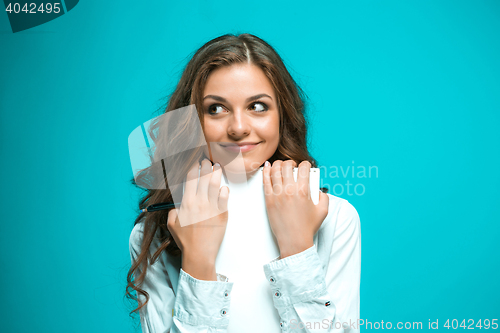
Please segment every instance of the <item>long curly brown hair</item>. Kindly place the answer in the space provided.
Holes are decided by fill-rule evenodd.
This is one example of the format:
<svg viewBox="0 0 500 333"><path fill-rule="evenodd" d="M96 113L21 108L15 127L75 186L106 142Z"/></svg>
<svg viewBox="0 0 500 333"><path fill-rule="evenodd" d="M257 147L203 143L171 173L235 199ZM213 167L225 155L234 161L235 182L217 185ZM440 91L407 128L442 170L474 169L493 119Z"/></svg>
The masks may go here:
<svg viewBox="0 0 500 333"><path fill-rule="evenodd" d="M314 167L318 167L316 160L308 153L306 137L307 131L305 112L307 97L291 76L277 52L267 42L252 34L244 33L238 35L226 34L211 40L198 49L186 66L174 91L163 109L165 113L194 104L203 127L203 91L210 73L218 68L243 63L250 63L261 68L275 89L280 121L280 138L277 150L269 160L270 164L277 160L293 160L298 164L306 159ZM129 269L127 277L126 297L138 302L138 307L131 311L130 315L140 310L150 300L147 292L140 288L146 275L147 267L155 262L164 250L171 256L180 256L181 252L167 228L168 209L152 212L139 214L134 223L144 222L142 243L140 253ZM139 209L143 209L150 205L165 202L172 202L172 193L165 178L160 180L165 183L165 189L148 189L139 201ZM185 165L175 165L177 180L169 179L169 183L178 184L187 174L189 167L196 161L201 161L204 156L202 149L191 149L183 160ZM196 147L204 139L194 136L184 125L169 129L175 132L173 142L169 142L169 146L175 146L177 141L185 144L186 140L192 141ZM152 173L145 170L136 178L131 181L134 186L144 188L140 182L147 182ZM156 236L160 245L153 255L150 254L150 247ZM153 140L161 140L154 134L159 125L151 126L149 133ZM134 290L145 297L146 301L142 304L133 293ZM321 188L322 192L327 192L327 188ZM186 118L186 122L193 121Z"/></svg>

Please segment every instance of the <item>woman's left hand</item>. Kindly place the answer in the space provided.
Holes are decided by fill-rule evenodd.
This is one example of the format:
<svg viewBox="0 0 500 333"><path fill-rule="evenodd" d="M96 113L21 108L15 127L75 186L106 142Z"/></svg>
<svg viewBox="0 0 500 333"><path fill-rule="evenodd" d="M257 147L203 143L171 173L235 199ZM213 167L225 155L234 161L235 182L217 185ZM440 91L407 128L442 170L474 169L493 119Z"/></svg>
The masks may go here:
<svg viewBox="0 0 500 333"><path fill-rule="evenodd" d="M292 160L275 160L271 166L264 166L263 173L263 179L267 213L271 228L277 240L282 258L301 252L313 246L313 238L328 214L329 198L327 194L320 191L319 203L315 205L310 197L309 180L310 162L304 160L298 165L297 183L293 176L293 168L297 166L296 162Z"/></svg>

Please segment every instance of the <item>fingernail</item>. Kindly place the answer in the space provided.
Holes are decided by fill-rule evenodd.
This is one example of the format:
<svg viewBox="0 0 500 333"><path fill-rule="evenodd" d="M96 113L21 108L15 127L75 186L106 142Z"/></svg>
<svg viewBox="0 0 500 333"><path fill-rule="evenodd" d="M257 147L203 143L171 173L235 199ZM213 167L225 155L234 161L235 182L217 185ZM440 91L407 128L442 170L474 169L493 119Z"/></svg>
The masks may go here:
<svg viewBox="0 0 500 333"><path fill-rule="evenodd" d="M220 168L220 166L219 162L216 162L214 165L214 170L216 168Z"/></svg>
<svg viewBox="0 0 500 333"><path fill-rule="evenodd" d="M265 163L265 167L270 166L270 165L269 161L266 161Z"/></svg>

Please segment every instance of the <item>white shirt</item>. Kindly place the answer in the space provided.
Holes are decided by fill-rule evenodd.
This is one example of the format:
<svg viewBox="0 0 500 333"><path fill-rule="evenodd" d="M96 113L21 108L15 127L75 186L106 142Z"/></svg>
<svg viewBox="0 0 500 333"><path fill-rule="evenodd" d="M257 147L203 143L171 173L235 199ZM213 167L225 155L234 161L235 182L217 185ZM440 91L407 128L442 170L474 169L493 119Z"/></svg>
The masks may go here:
<svg viewBox="0 0 500 333"><path fill-rule="evenodd" d="M149 266L144 284L140 287L149 293L149 302L140 311L142 333L179 332L185 333L211 332L238 333L257 332L359 332L358 323L360 308L361 236L359 216L354 207L346 200L329 194L329 212L314 238L314 245L308 249L283 259L275 257L279 252L269 227L267 217L261 207L264 196L257 193L261 190L262 174L258 172L243 189L230 184L229 214L228 225L216 262L217 273L224 273L230 281L203 281L192 277L181 268L181 257L174 257L164 252L154 264ZM131 260L135 259L140 252L143 223L139 222L133 229L129 240ZM149 252L154 253L159 245L156 239ZM145 298L138 296L144 302Z"/></svg>

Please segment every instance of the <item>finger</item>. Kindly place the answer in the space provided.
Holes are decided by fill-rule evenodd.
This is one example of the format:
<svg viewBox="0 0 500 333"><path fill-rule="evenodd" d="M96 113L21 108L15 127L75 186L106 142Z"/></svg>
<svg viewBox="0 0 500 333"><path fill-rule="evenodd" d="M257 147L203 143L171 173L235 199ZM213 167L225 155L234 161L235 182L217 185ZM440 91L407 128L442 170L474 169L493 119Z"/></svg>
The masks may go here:
<svg viewBox="0 0 500 333"><path fill-rule="evenodd" d="M209 200L208 199L208 188L211 177L212 169L212 163L206 158L202 160L197 191L197 196L203 199Z"/></svg>
<svg viewBox="0 0 500 333"><path fill-rule="evenodd" d="M229 188L226 186L224 186L220 188L220 190L218 204L219 211L224 212L228 210L228 204L229 192Z"/></svg>
<svg viewBox="0 0 500 333"><path fill-rule="evenodd" d="M275 160L272 165L271 174L272 187L273 189L274 194L281 194L282 186L282 182L281 167L282 161L280 160Z"/></svg>
<svg viewBox="0 0 500 333"><path fill-rule="evenodd" d="M287 160L282 163L282 167L281 169L282 173L283 185L286 190L287 186L295 186L295 181L293 177L293 167L296 167L297 163L293 160Z"/></svg>
<svg viewBox="0 0 500 333"><path fill-rule="evenodd" d="M298 169L297 180L299 190L302 193L306 194L309 199L311 195L310 190L310 186L309 182L310 172L311 163L308 161L302 161L299 165Z"/></svg>
<svg viewBox="0 0 500 333"><path fill-rule="evenodd" d="M187 174L186 179L184 191L184 196L189 197L196 195L198 178L199 168L199 162L197 161L193 163Z"/></svg>
<svg viewBox="0 0 500 333"><path fill-rule="evenodd" d="M322 211L323 219L328 215L329 205L329 197L327 193L324 193L320 191L320 193L318 205L317 207Z"/></svg>
<svg viewBox="0 0 500 333"><path fill-rule="evenodd" d="M272 185L271 176L270 178L272 168L270 164L269 166L264 166L263 171L263 177L264 191L265 197L269 198L270 195L273 194L273 189ZM266 201L268 200L270 199L266 199Z"/></svg>
<svg viewBox="0 0 500 333"><path fill-rule="evenodd" d="M208 196L209 202L213 204L215 208L218 203L220 188L221 181L222 171L221 167L219 163L216 163L213 168L213 172L211 173L211 177L208 189Z"/></svg>
<svg viewBox="0 0 500 333"><path fill-rule="evenodd" d="M170 233L173 238L175 243L183 253L183 248L182 244L179 239L177 233L176 229L180 228L180 223L178 219L177 210L176 208L172 208L168 213L167 229L168 229Z"/></svg>
<svg viewBox="0 0 500 333"><path fill-rule="evenodd" d="M175 207L169 210L171 211L168 212L167 221L167 229L168 229L171 234L172 232L172 228L175 228L175 224L178 223L177 220L177 211Z"/></svg>

